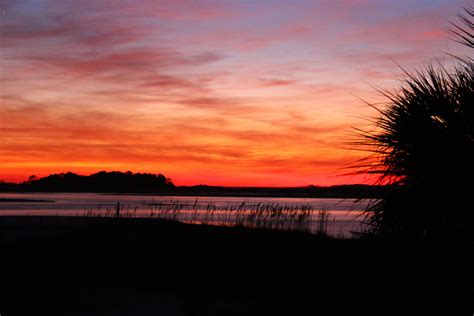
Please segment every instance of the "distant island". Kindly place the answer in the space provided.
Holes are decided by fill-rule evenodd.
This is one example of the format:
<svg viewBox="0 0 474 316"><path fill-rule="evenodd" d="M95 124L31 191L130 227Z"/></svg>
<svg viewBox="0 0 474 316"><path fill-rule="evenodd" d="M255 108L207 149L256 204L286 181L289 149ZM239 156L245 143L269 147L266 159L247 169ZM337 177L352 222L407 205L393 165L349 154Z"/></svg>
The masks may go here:
<svg viewBox="0 0 474 316"><path fill-rule="evenodd" d="M50 175L45 177L39 178L32 176L28 180L18 184L12 183L0 182L0 191L35 192L87 192L110 193L147 193L170 192L175 186L170 179L161 174L122 172L116 171L110 172L102 171L88 176L80 175L70 172Z"/></svg>
<svg viewBox="0 0 474 316"><path fill-rule="evenodd" d="M317 186L313 185L298 187L231 187L200 185L192 186L175 186L170 179L161 174L124 172L114 171L110 172L102 171L88 176L80 175L71 172L55 174L40 178L32 176L26 181L19 183L0 182L0 192L82 192L105 193L127 193L184 196L218 196L241 197L278 197L321 198L380 198L387 189L383 186L355 184L328 186Z"/></svg>

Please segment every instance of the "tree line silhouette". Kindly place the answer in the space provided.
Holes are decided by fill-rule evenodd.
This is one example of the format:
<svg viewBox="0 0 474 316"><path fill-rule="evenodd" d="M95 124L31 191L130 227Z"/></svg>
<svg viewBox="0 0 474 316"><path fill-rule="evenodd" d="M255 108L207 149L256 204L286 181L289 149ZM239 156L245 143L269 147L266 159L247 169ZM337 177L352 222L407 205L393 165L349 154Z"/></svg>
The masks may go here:
<svg viewBox="0 0 474 316"><path fill-rule="evenodd" d="M40 178L32 176L26 181L19 184L5 183L0 183L0 189L11 191L12 190L21 191L44 192L115 192L119 193L132 192L166 192L172 190L174 187L173 181L161 174L122 172L116 171L108 172L102 171L88 176L80 175L71 172L55 174Z"/></svg>
<svg viewBox="0 0 474 316"><path fill-rule="evenodd" d="M160 174L146 174L127 172L107 172L103 171L86 177L70 172L50 175L42 178L31 176L29 180L18 184L0 181L0 192L105 192L132 193L153 193L159 195L194 196L272 197L319 198L332 198L371 199L383 197L386 191L386 186L351 184L347 185L319 186L311 185L299 187L232 187L201 185L187 186L175 186L171 180Z"/></svg>

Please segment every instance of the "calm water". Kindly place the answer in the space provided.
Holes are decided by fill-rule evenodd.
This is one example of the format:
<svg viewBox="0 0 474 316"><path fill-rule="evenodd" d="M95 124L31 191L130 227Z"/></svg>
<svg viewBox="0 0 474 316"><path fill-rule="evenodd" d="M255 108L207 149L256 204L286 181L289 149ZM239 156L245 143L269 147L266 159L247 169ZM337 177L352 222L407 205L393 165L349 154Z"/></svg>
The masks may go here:
<svg viewBox="0 0 474 316"><path fill-rule="evenodd" d="M320 211L324 211L328 217L327 224L327 231L330 235L344 237L351 237L351 231L357 231L361 229L360 216L362 210L366 207L367 203L357 203L352 199L298 198L227 197L199 197L132 195L117 195L86 193L0 193L0 199L25 199L48 200L52 202L0 202L0 215L68 215L77 216L90 215L113 216L119 201L122 216L139 217L160 217L171 218L186 222L217 224L226 224L233 223L236 217L249 214L263 205L271 205L289 210L304 209L309 213L307 220L308 230L316 232L320 218Z"/></svg>

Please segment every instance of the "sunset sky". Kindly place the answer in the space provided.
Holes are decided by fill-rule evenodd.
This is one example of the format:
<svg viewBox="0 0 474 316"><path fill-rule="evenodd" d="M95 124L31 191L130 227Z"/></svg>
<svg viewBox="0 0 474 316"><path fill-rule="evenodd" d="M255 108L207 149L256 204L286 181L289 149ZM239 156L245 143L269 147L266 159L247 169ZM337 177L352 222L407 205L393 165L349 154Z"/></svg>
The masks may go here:
<svg viewBox="0 0 474 316"><path fill-rule="evenodd" d="M445 28L464 2L453 0L418 0L388 1L383 0L245 1L100 1L96 0L20 1L0 0L2 13L0 19L0 180L21 181L33 174L38 176L69 171L85 174L103 170L163 173L178 185L201 184L251 186L277 186L322 185L364 182L363 178L344 176L344 168L365 154L349 149L351 127L367 124L361 117L376 115L360 98L372 102L382 101L372 86L388 89L397 88L403 76L398 64L410 71L428 64L437 58L448 66L452 63L445 53L462 54L461 47L449 40Z"/></svg>

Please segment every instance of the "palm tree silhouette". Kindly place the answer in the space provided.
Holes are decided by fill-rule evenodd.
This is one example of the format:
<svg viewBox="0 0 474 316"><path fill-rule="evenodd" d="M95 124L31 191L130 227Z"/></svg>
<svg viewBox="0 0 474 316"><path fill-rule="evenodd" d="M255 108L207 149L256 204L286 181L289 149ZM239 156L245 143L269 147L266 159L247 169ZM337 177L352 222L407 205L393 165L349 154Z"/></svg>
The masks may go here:
<svg viewBox="0 0 474 316"><path fill-rule="evenodd" d="M405 73L407 77L399 92L379 91L389 100L384 108L374 106L380 115L375 121L375 132L360 131L360 144L368 147L371 154L364 162L362 172L377 174L380 183L388 184L388 190L384 198L371 204L366 213L366 221L369 225L368 232L372 234L413 238L435 238L451 236L474 237L474 209L471 202L472 186L474 179L474 68L472 57L456 57L458 64L453 71L449 71L440 64L428 67L413 74ZM459 23L452 23L450 33L455 36L456 41L473 49L474 22L474 7L464 7L464 14L459 15Z"/></svg>

